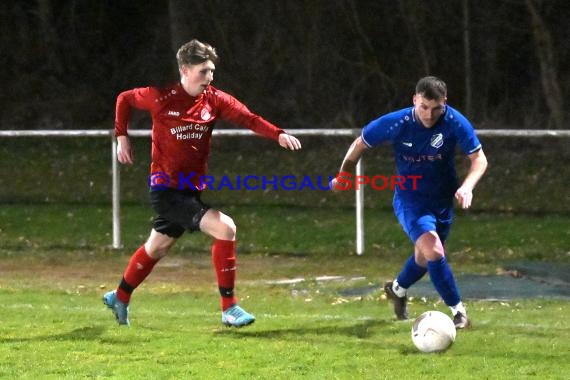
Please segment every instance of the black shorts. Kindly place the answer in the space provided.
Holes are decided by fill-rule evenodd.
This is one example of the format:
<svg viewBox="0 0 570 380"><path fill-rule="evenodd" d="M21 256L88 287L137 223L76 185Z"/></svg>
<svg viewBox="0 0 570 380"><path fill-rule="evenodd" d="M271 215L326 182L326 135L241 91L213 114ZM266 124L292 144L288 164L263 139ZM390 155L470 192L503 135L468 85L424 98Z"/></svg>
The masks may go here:
<svg viewBox="0 0 570 380"><path fill-rule="evenodd" d="M178 238L186 231L190 232L199 231L199 225L202 218L211 207L203 203L200 198L202 192L189 190L179 190L167 188L156 190L150 189L150 195L151 205L153 209L157 214L154 220L153 225L154 230L174 238Z"/></svg>

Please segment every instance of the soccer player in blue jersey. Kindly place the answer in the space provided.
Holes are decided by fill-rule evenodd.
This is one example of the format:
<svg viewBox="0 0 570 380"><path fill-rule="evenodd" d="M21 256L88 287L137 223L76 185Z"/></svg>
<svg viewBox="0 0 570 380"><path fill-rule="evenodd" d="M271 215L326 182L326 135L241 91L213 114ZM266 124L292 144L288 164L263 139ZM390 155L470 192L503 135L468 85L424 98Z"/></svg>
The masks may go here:
<svg viewBox="0 0 570 380"><path fill-rule="evenodd" d="M406 233L414 244L414 253L409 257L395 280L387 282L384 287L387 296L394 304L394 310L398 319L407 320L407 290L427 273L438 293L451 310L456 328L466 328L471 324L462 301L451 269L447 261L444 245L449 233L453 218L453 198L464 210L471 206L475 186L486 170L487 161L481 145L470 122L458 111L447 105L447 88L445 83L437 77L429 76L418 80L413 98L413 107L402 109L382 116L372 121L364 127L360 136L351 144L342 163L340 171L332 183L333 191L343 190L340 185L351 181L356 164L365 151L384 143L390 143L394 152L398 175L408 178L417 178L414 185L405 182L395 186L393 205L396 217ZM454 164L456 145L469 158L470 166L464 181L459 185Z"/></svg>

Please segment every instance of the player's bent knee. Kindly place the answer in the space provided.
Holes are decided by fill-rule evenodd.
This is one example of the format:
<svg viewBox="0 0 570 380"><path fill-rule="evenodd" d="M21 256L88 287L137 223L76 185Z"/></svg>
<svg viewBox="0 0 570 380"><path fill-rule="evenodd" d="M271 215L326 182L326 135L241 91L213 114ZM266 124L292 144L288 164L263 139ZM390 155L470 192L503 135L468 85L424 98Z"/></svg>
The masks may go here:
<svg viewBox="0 0 570 380"><path fill-rule="evenodd" d="M217 239L224 240L235 240L237 228L232 218L216 210L210 209L202 219L200 226L202 231Z"/></svg>
<svg viewBox="0 0 570 380"><path fill-rule="evenodd" d="M427 261L437 261L446 255L442 252L436 251L437 250L433 250L425 253L424 256Z"/></svg>
<svg viewBox="0 0 570 380"><path fill-rule="evenodd" d="M429 261L435 261L445 256L445 251L441 242L441 241L436 233L432 231L422 234L418 239L415 246L416 250L416 256L418 255Z"/></svg>
<svg viewBox="0 0 570 380"><path fill-rule="evenodd" d="M165 256L176 241L177 239L161 233L157 232L153 230L149 238L145 244L145 249L148 255L153 258L159 259Z"/></svg>
<svg viewBox="0 0 570 380"><path fill-rule="evenodd" d="M224 240L234 240L236 236L237 231L237 227L231 217L224 215L226 217L222 219L223 228L222 226L222 231L221 231L224 236Z"/></svg>

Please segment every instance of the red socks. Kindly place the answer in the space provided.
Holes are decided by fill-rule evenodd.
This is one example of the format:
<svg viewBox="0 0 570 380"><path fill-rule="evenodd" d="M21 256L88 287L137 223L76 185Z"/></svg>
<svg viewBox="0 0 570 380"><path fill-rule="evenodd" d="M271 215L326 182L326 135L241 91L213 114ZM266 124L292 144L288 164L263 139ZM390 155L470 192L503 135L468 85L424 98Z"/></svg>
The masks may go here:
<svg viewBox="0 0 570 380"><path fill-rule="evenodd" d="M237 303L237 299L234 295L234 290L236 274L236 264L235 249L236 241L220 240L215 239L212 248L212 260L216 275L221 297L221 304L222 310L226 310L231 306Z"/></svg>
<svg viewBox="0 0 570 380"><path fill-rule="evenodd" d="M146 252L144 245L140 246L132 256L124 272L122 281L117 289L117 298L122 302L129 303L131 295L135 288L137 288L150 273L155 265L159 260L151 258Z"/></svg>
<svg viewBox="0 0 570 380"><path fill-rule="evenodd" d="M221 240L215 239L212 248L212 262L215 270L221 298L221 306L223 311L237 303L237 299L234 295L234 290L236 274L236 270L235 241ZM139 286L150 273L158 260L151 258L146 252L143 244L132 256L126 268L121 282L117 290L117 298L122 302L129 303L132 292Z"/></svg>

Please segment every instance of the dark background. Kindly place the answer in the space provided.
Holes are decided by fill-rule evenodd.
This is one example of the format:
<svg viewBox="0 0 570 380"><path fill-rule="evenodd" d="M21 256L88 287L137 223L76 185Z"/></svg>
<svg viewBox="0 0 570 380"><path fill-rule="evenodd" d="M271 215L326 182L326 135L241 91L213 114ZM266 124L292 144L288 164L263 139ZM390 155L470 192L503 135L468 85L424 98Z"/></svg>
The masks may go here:
<svg viewBox="0 0 570 380"><path fill-rule="evenodd" d="M214 85L236 96L254 111L285 128L356 128L381 114L410 104L414 86L418 78L427 74L441 76L449 86L449 103L464 112L478 128L567 128L568 111L563 104L570 91L569 4L567 0L452 0L448 1L384 0L239 1L231 0L184 1L180 0L138 1L100 0L84 1L37 0L33 1L4 1L0 10L1 48L0 129L43 129L112 128L115 98L122 90L150 85L165 85L178 81L175 53L180 44L194 38L213 44L220 55ZM144 117L135 127L150 127Z"/></svg>

